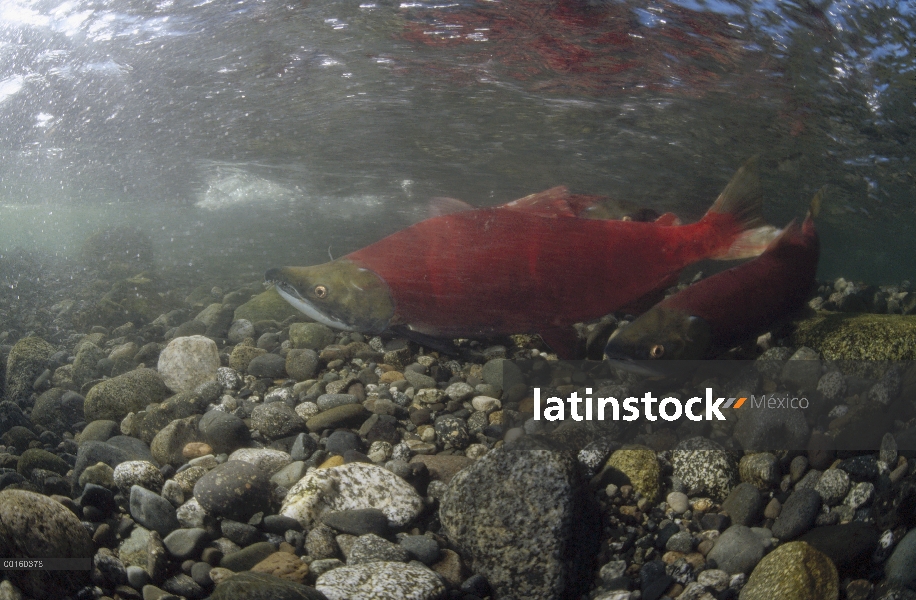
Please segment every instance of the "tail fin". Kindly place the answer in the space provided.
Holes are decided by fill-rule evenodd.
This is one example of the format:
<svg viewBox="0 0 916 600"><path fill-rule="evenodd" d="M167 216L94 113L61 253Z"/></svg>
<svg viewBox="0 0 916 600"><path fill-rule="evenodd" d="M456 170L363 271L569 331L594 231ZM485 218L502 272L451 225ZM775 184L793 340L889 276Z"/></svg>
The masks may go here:
<svg viewBox="0 0 916 600"><path fill-rule="evenodd" d="M708 211L704 219L717 214L730 214L742 231L725 251L711 257L717 260L731 260L755 257L762 253L770 243L779 235L780 231L774 227L766 224L762 215L762 195L760 191L758 168L758 157L754 156L742 165Z"/></svg>

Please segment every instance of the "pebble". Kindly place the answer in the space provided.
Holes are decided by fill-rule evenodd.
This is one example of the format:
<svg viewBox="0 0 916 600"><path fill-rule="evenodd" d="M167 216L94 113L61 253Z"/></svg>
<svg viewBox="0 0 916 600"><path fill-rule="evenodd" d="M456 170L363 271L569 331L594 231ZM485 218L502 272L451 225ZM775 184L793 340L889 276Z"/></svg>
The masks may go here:
<svg viewBox="0 0 916 600"><path fill-rule="evenodd" d="M245 522L256 512L267 510L270 500L270 492L268 482L268 474L251 463L240 460L229 460L208 472L197 481L193 489L193 495L203 510L214 516L221 516Z"/></svg>
<svg viewBox="0 0 916 600"><path fill-rule="evenodd" d="M740 525L733 525L724 531L718 538L712 550L707 554L707 559L715 561L718 568L730 574L742 573L749 574L763 557L765 549L763 541L759 535L746 526Z"/></svg>
<svg viewBox="0 0 916 600"><path fill-rule="evenodd" d="M392 598L408 598L418 600L437 600L445 595L445 586L437 574L425 567L397 562L374 562L360 565L340 567L326 572L318 577L315 584L316 589L324 594L328 600L348 600L354 598L369 600L388 600Z"/></svg>
<svg viewBox="0 0 916 600"><path fill-rule="evenodd" d="M779 546L760 562L751 574L741 594L741 600L770 600L774 598L790 598L800 600L814 600L837 599L839 592L838 572L828 557L804 542L790 542Z"/></svg>
<svg viewBox="0 0 916 600"><path fill-rule="evenodd" d="M817 491L806 489L801 489L792 493L783 505L772 529L773 536L782 540L790 540L800 535L812 527L816 518L821 505L821 498Z"/></svg>
<svg viewBox="0 0 916 600"><path fill-rule="evenodd" d="M686 512L689 508L689 503L687 495L681 492L670 492L666 498L667 503L673 512L680 515Z"/></svg>
<svg viewBox="0 0 916 600"><path fill-rule="evenodd" d="M179 528L180 524L177 519L175 507L167 500L158 494L137 485L130 487L130 515L138 523L149 529L157 532L162 535L166 535Z"/></svg>

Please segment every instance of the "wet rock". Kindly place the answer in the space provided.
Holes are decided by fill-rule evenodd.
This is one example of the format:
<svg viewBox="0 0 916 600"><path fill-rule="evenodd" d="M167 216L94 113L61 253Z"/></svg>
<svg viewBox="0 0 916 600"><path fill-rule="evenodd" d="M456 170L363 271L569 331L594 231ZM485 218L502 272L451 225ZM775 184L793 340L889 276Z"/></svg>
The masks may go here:
<svg viewBox="0 0 916 600"><path fill-rule="evenodd" d="M430 537L423 535L406 535L399 538L398 542L408 553L410 557L412 557L424 564L429 565L433 564L439 560L440 556L440 548L436 541Z"/></svg>
<svg viewBox="0 0 916 600"><path fill-rule="evenodd" d="M106 352L91 342L84 342L79 345L79 349L76 354L72 367L71 374L74 383L79 389L86 383L101 376L101 372L98 366L99 361L106 358Z"/></svg>
<svg viewBox="0 0 916 600"><path fill-rule="evenodd" d="M292 316L298 316L302 314L279 296L275 289L272 288L255 296L237 308L233 316L234 321L244 319L254 323L261 321L274 321L281 322Z"/></svg>
<svg viewBox="0 0 916 600"><path fill-rule="evenodd" d="M871 566L871 558L878 546L879 540L879 532L871 525L860 522L852 522L845 524L820 527L815 528L798 538L798 541L807 543L830 558L842 577L860 572L867 573Z"/></svg>
<svg viewBox="0 0 916 600"><path fill-rule="evenodd" d="M455 455L433 454L435 455L422 455L414 456L410 461L411 465L420 463L426 466L429 473L430 479L440 481L447 483L453 478L456 473L473 463L475 461L465 456L459 455Z"/></svg>
<svg viewBox="0 0 916 600"><path fill-rule="evenodd" d="M323 514L320 521L336 530L345 533L358 536L370 533L382 536L387 536L389 532L388 518L381 510L373 508L330 512Z"/></svg>
<svg viewBox="0 0 916 600"><path fill-rule="evenodd" d="M60 475L66 475L70 468L68 463L53 453L37 448L30 448L22 453L17 464L17 472L26 478L30 478L34 469L42 469L54 472Z"/></svg>
<svg viewBox="0 0 916 600"><path fill-rule="evenodd" d="M315 351L321 351L324 347L333 343L335 339L335 335L333 330L326 326L318 323L293 323L290 327L289 333L290 347L294 349L307 349Z"/></svg>
<svg viewBox="0 0 916 600"><path fill-rule="evenodd" d="M450 415L446 415L435 420L435 430L437 438L450 447L460 450L464 450L470 443L470 435L468 429L467 422L463 419Z"/></svg>
<svg viewBox="0 0 916 600"><path fill-rule="evenodd" d="M839 595L839 583L836 568L827 556L803 542L789 542L778 547L763 559L755 568L741 594L741 600L770 600L774 598L783 598L797 600L836 600Z"/></svg>
<svg viewBox="0 0 916 600"><path fill-rule="evenodd" d="M253 514L268 509L270 497L269 475L248 462L236 460L230 460L210 471L198 480L194 487L194 496L202 508L212 515L221 516L240 521L247 521Z"/></svg>
<svg viewBox="0 0 916 600"><path fill-rule="evenodd" d="M250 361L247 367L248 374L257 377L276 379L286 376L285 365L286 361L283 357L276 354L266 353L255 357Z"/></svg>
<svg viewBox="0 0 916 600"><path fill-rule="evenodd" d="M0 435L6 434L10 430L15 427L31 427L30 419L24 415L21 408L13 402L9 401L0 402Z"/></svg>
<svg viewBox="0 0 916 600"><path fill-rule="evenodd" d="M367 410L360 404L348 404L323 411L307 420L306 425L310 432L320 432L326 429L331 429L339 427L352 426L358 427L370 416Z"/></svg>
<svg viewBox="0 0 916 600"><path fill-rule="evenodd" d="M682 481L689 490L696 489L703 490L713 498L720 501L725 499L730 491L739 481L738 465L733 455L716 443L703 437L694 437L679 443L672 451L672 463L675 476Z"/></svg>
<svg viewBox="0 0 916 600"><path fill-rule="evenodd" d="M38 337L26 337L19 340L10 351L6 360L5 393L4 399L23 406L28 403L34 392L33 384L38 376L47 368L50 357L55 353L56 349L50 344Z"/></svg>
<svg viewBox="0 0 916 600"><path fill-rule="evenodd" d="M413 488L402 479L381 467L363 463L350 463L340 466L310 471L290 489L279 514L296 519L306 528L311 528L319 521L325 512L372 508L380 509L386 516L391 527L400 527L410 522L418 516L422 507L422 500Z"/></svg>
<svg viewBox="0 0 916 600"><path fill-rule="evenodd" d="M155 370L143 368L135 370L101 382L93 387L86 396L84 407L85 418L89 421L104 419L119 422L130 412L138 412L150 404L160 402L169 394L169 389Z"/></svg>
<svg viewBox="0 0 916 600"><path fill-rule="evenodd" d="M136 485L157 493L161 492L164 482L161 471L153 463L146 461L127 461L119 464L114 468L113 477L114 483L124 492L129 492L132 486Z"/></svg>
<svg viewBox="0 0 916 600"><path fill-rule="evenodd" d="M782 409L752 408L746 412L741 412L739 421L736 427L734 436L746 452L775 452L789 450L797 450L806 448L810 432L802 409Z"/></svg>
<svg viewBox="0 0 916 600"><path fill-rule="evenodd" d="M595 515L590 509L588 490L579 480L575 464L570 457L533 438L522 438L516 442L490 452L453 477L441 502L440 519L449 537L471 561L471 570L485 576L497 593L535 599L575 595L577 587L589 585L584 570L597 546ZM552 507L549 512L532 511L531 506Z"/></svg>
<svg viewBox="0 0 916 600"><path fill-rule="evenodd" d="M659 492L659 484L660 470L655 452L644 446L626 446L612 453L605 466L610 471L600 475L602 482L612 483L618 486L630 485L650 502L654 502Z"/></svg>
<svg viewBox="0 0 916 600"><path fill-rule="evenodd" d="M270 448L242 448L232 453L227 460L232 461L243 461L253 465L266 474L272 475L288 465L292 462L290 455L283 451Z"/></svg>
<svg viewBox="0 0 916 600"><path fill-rule="evenodd" d="M319 362L318 355L314 350L305 348L294 348L289 350L286 356L285 368L287 373L290 377L299 381L304 381L311 378L315 375Z"/></svg>
<svg viewBox="0 0 916 600"><path fill-rule="evenodd" d="M193 528L189 529L177 529L170 533L161 541L172 557L179 560L185 560L198 557L202 549L210 540L210 535L206 530L199 528Z"/></svg>
<svg viewBox="0 0 916 600"><path fill-rule="evenodd" d="M373 533L362 534L355 540L347 553L347 562L349 566L368 563L389 561L396 562L408 562L409 556L406 550L402 547L386 540Z"/></svg>
<svg viewBox="0 0 916 600"><path fill-rule="evenodd" d="M167 535L180 527L175 512L175 507L159 494L135 485L130 490L130 515L136 522L153 531L157 532L161 535Z"/></svg>
<svg viewBox="0 0 916 600"><path fill-rule="evenodd" d="M733 525L724 531L716 541L714 546L707 556L707 559L714 560L720 569L730 574L742 573L747 574L751 572L763 557L765 549L763 539L751 529L743 525Z"/></svg>
<svg viewBox="0 0 916 600"><path fill-rule="evenodd" d="M219 353L215 342L207 337L197 335L186 337L178 337L173 339L160 354L158 362L158 370L166 386L174 392L187 392L195 390L199 385L216 379L216 372L220 365Z"/></svg>
<svg viewBox="0 0 916 600"><path fill-rule="evenodd" d="M366 600L387 600L391 598L409 598L419 600L440 600L444 598L446 590L440 578L432 571L421 566L396 562L375 562L361 565L341 567L322 574L316 581L316 589L324 594L328 600L347 600L353 598L360 598Z"/></svg>
<svg viewBox="0 0 916 600"><path fill-rule="evenodd" d="M765 489L777 486L780 479L780 473L778 461L775 455L767 452L763 453L748 454L741 458L739 465L739 473L742 481L751 483L760 489Z"/></svg>
<svg viewBox="0 0 916 600"><path fill-rule="evenodd" d="M72 425L84 420L84 398L75 392L59 388L52 388L41 395L36 401L30 416L33 423L51 431L58 435L71 430Z"/></svg>
<svg viewBox="0 0 916 600"><path fill-rule="evenodd" d="M901 539L888 560L885 567L885 573L887 580L901 586L907 586L912 587L916 581L916 529L912 529Z"/></svg>
<svg viewBox="0 0 916 600"><path fill-rule="evenodd" d="M251 428L260 432L265 438L274 439L290 437L306 430L306 422L296 413L294 409L284 402L271 402L271 403L258 405L251 412Z"/></svg>
<svg viewBox="0 0 916 600"><path fill-rule="evenodd" d="M250 431L243 420L236 416L219 410L211 410L203 415L198 424L198 428L206 442L210 444L216 453L228 453L247 444L250 440Z"/></svg>
<svg viewBox="0 0 916 600"><path fill-rule="evenodd" d="M266 354L266 350L252 346L242 344L235 346L230 355L229 367L238 372L243 373L247 372L250 364L255 358Z"/></svg>
<svg viewBox="0 0 916 600"><path fill-rule="evenodd" d="M252 567L251 572L258 573L266 573L278 578L296 583L303 584L306 580L309 573L309 569L307 564L294 555L286 552L275 552Z"/></svg>
<svg viewBox="0 0 916 600"><path fill-rule="evenodd" d="M790 341L797 346L807 346L817 351L827 360L861 360L874 361L897 360L916 360L916 343L909 341L916 339L916 316L868 314L859 315L844 313L819 312L816 316L797 322Z"/></svg>
<svg viewBox="0 0 916 600"><path fill-rule="evenodd" d="M850 483L848 474L840 469L827 469L821 476L814 488L821 496L823 504L831 507L838 504L845 498L848 491Z"/></svg>
<svg viewBox="0 0 916 600"><path fill-rule="evenodd" d="M733 525L751 526L757 523L763 509L763 500L756 486L750 483L740 483L732 489L722 506L723 511L729 515Z"/></svg>
<svg viewBox="0 0 916 600"><path fill-rule="evenodd" d="M326 596L316 589L264 573L246 572L234 576L218 584L211 596L211 600L329 600Z"/></svg>
<svg viewBox="0 0 916 600"><path fill-rule="evenodd" d="M183 455L183 450L187 444L201 441L202 437L197 428L198 416L191 416L184 419L178 419L171 422L167 425L153 438L150 449L154 459L160 464L178 466L187 462L187 458Z"/></svg>
<svg viewBox="0 0 916 600"><path fill-rule="evenodd" d="M0 492L0 546L8 556L26 559L51 557L66 558L91 558L94 553L92 539L74 514L61 504L45 496L27 491L6 489ZM6 577L17 587L30 596L36 598L50 598L61 597L74 593L81 587L89 583L89 571L44 571L12 570L6 572Z"/></svg>
<svg viewBox="0 0 916 600"><path fill-rule="evenodd" d="M813 489L797 489L783 504L781 511L772 528L773 536L782 540L790 540L800 535L808 530L813 526L821 505L821 495Z"/></svg>
<svg viewBox="0 0 916 600"><path fill-rule="evenodd" d="M268 542L257 542L230 554L226 554L220 562L220 566L236 572L247 571L276 551L272 544Z"/></svg>

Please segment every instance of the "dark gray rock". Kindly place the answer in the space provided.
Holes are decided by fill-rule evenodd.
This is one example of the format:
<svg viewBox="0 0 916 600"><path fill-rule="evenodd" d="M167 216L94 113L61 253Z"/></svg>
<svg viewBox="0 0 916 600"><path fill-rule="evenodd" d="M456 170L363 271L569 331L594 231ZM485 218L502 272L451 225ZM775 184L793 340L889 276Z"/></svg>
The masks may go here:
<svg viewBox="0 0 916 600"><path fill-rule="evenodd" d="M30 416L33 423L60 435L71 430L72 424L83 421L84 415L83 408L84 398L75 392L59 388L52 388L41 395L36 401ZM0 436L4 432L0 424Z"/></svg>
<svg viewBox="0 0 916 600"><path fill-rule="evenodd" d="M810 433L803 409L772 409L762 408L749 408L748 413L743 413L735 429L734 437L747 453L758 452L765 452L806 450Z"/></svg>
<svg viewBox="0 0 916 600"><path fill-rule="evenodd" d="M198 557L203 548L211 539L210 535L206 530L199 528L193 528L189 529L177 529L166 536L162 541L163 545L173 557L179 560L185 560Z"/></svg>
<svg viewBox="0 0 916 600"><path fill-rule="evenodd" d="M456 449L461 450L465 449L470 443L470 435L467 423L465 420L452 415L447 415L436 419L434 427L438 439Z"/></svg>
<svg viewBox="0 0 916 600"><path fill-rule="evenodd" d="M763 557L765 548L763 539L748 527L741 525L734 525L722 533L709 553L707 558L715 561L718 568L730 574L735 574L739 573L750 574L753 569Z"/></svg>
<svg viewBox="0 0 916 600"><path fill-rule="evenodd" d="M283 377L287 374L285 368L286 360L281 356L276 354L268 353L256 357L249 363L247 371L249 375L257 377L271 378L273 379Z"/></svg>
<svg viewBox="0 0 916 600"><path fill-rule="evenodd" d="M212 410L205 413L198 424L198 429L208 444L213 448L216 453L230 453L236 449L247 445L250 440L250 431L242 419L234 415L218 410Z"/></svg>
<svg viewBox="0 0 916 600"><path fill-rule="evenodd" d="M903 537L894 550L887 562L885 568L885 573L886 577L889 581L901 586L915 587L916 583L916 529L912 529Z"/></svg>
<svg viewBox="0 0 916 600"><path fill-rule="evenodd" d="M251 423L252 429L259 431L263 436L269 439L275 439L292 436L305 431L306 427L305 421L297 414L293 408L283 402L272 402L267 404L260 404L253 409L251 415Z"/></svg>
<svg viewBox="0 0 916 600"><path fill-rule="evenodd" d="M398 542L408 553L413 558L429 566L438 561L440 557L440 549L438 543L430 537L423 535L405 535L400 537Z"/></svg>
<svg viewBox="0 0 916 600"><path fill-rule="evenodd" d="M532 436L520 439L490 452L453 477L441 502L440 519L448 536L469 560L472 571L485 576L497 594L536 599L575 597L589 587L591 559L597 550L599 528L596 509L571 457L549 443ZM551 507L550 511L532 511L531 506Z"/></svg>
<svg viewBox="0 0 916 600"><path fill-rule="evenodd" d="M723 511L730 516L732 524L750 526L755 525L758 521L763 509L763 500L755 485L748 483L740 483L732 489L722 506Z"/></svg>
<svg viewBox="0 0 916 600"><path fill-rule="evenodd" d="M148 529L155 531L164 536L181 527L176 516L176 509L170 502L158 494L139 486L133 485L130 492L130 514L135 521Z"/></svg>
<svg viewBox="0 0 916 600"><path fill-rule="evenodd" d="M359 403L359 399L354 394L340 393L328 393L320 395L316 400L316 403L321 411L349 404L354 404Z"/></svg>
<svg viewBox="0 0 916 600"><path fill-rule="evenodd" d="M783 505L779 515L772 528L773 536L783 541L790 540L809 530L813 526L821 505L821 497L819 493L810 489L803 489L794 491Z"/></svg>
<svg viewBox="0 0 916 600"><path fill-rule="evenodd" d="M232 460L222 464L211 470L198 480L194 487L194 495L200 505L211 515L221 516L240 521L246 521L257 512L265 511L269 507L270 499L269 475L248 462Z"/></svg>
<svg viewBox="0 0 916 600"><path fill-rule="evenodd" d="M262 560L268 557L276 551L273 545L268 542L257 542L238 551L228 555L224 556L220 562L220 566L236 572L246 571L249 570Z"/></svg>
<svg viewBox="0 0 916 600"><path fill-rule="evenodd" d="M290 451L291 459L294 461L302 461L307 460L318 447L318 443L307 433L301 433L295 438Z"/></svg>
<svg viewBox="0 0 916 600"><path fill-rule="evenodd" d="M340 430L334 432L327 438L325 448L329 453L337 455L342 455L351 450L362 451L362 444L358 435L349 431Z"/></svg>
<svg viewBox="0 0 916 600"><path fill-rule="evenodd" d="M0 435L4 434L14 427L25 427L30 428L32 425L31 421L22 413L22 409L15 403L10 401L0 402Z"/></svg>
<svg viewBox="0 0 916 600"><path fill-rule="evenodd" d="M265 541L263 533L256 527L247 523L243 523L229 519L223 519L220 524L221 531L223 536L241 547L249 546L258 542Z"/></svg>
<svg viewBox="0 0 916 600"><path fill-rule="evenodd" d="M287 374L292 378L298 381L303 381L312 378L317 370L319 360L318 355L313 349L290 349L287 354L285 366Z"/></svg>
<svg viewBox="0 0 916 600"><path fill-rule="evenodd" d="M388 519L381 510L372 508L329 512L322 515L321 521L336 530L345 533L357 536L372 533L383 537L388 535L389 531Z"/></svg>

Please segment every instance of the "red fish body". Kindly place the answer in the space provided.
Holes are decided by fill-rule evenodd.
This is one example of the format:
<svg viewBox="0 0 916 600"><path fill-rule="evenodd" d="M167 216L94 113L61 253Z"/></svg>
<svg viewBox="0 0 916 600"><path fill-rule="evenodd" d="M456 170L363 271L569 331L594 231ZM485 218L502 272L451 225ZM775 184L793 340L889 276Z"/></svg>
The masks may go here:
<svg viewBox="0 0 916 600"><path fill-rule="evenodd" d="M772 236L773 228L761 225L759 196L755 193L753 164L742 168L706 215L696 223L680 226L672 215L663 215L653 222L590 219L578 216L600 198L570 195L564 188L556 188L493 208L468 209L427 219L357 251L322 265L271 269L266 275L285 299L316 320L336 328L367 333L395 330L435 338L476 337L521 333L539 333L559 354L570 355L575 345L574 323L592 320L633 303L669 284L683 267L706 258L737 258L758 255Z"/></svg>

